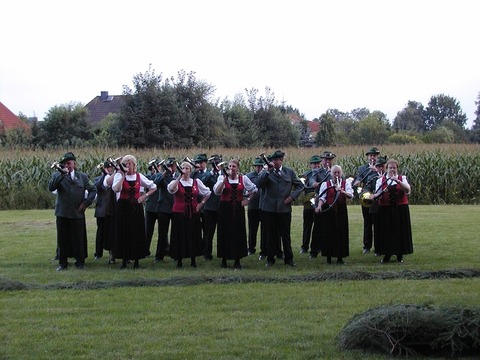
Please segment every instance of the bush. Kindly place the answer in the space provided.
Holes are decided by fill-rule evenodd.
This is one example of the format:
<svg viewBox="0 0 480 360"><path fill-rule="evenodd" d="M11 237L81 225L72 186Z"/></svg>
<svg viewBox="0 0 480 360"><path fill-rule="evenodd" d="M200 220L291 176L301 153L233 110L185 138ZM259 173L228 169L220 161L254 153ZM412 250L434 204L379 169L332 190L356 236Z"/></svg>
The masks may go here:
<svg viewBox="0 0 480 360"><path fill-rule="evenodd" d="M426 355L445 356L480 355L480 309L448 308L436 309L428 306L408 305L395 305L375 308L354 317L344 328L339 335L339 341L341 349L358 349L400 356L407 356L419 354Z"/></svg>

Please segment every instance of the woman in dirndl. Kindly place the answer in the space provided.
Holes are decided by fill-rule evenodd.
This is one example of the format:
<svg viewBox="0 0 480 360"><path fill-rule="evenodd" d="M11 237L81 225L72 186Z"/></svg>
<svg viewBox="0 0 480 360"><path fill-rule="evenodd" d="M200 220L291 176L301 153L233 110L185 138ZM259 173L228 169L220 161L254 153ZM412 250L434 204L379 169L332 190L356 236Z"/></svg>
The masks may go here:
<svg viewBox="0 0 480 360"><path fill-rule="evenodd" d="M331 169L332 179L322 183L320 187L318 203L315 209L316 217L322 217L323 228L314 232L316 236L320 237L319 241L322 256L327 257L327 263L330 264L332 256L337 258L337 264L344 264L343 258L349 257L349 231L347 205L347 199L353 199L353 190L350 182L343 177L342 168L338 165L334 165Z"/></svg>
<svg viewBox="0 0 480 360"><path fill-rule="evenodd" d="M398 173L398 161L391 159L386 163L386 174L377 180L375 197L378 198L378 209L375 236L376 240L375 251L380 255L384 255L381 263L388 263L392 255L396 255L396 262L403 262L403 255L413 253L413 247L411 226L408 196L411 192L411 188L406 177Z"/></svg>
<svg viewBox="0 0 480 360"><path fill-rule="evenodd" d="M183 266L182 260L185 258L191 258L191 267L196 267L196 257L203 255L203 248L201 228L200 211L210 196L211 192L209 188L205 186L201 180L190 178L193 168L190 163L185 161L181 164L180 169L181 175L169 183L167 187L168 192L174 195L174 202L172 210L172 223L169 254L173 259L177 261L177 269ZM199 197L203 200L198 201Z"/></svg>
<svg viewBox="0 0 480 360"><path fill-rule="evenodd" d="M235 159L229 160L228 170L218 177L217 181L213 189L216 195L220 195L220 199L217 223L217 257L222 259L221 268L227 268L227 260L234 260L234 268L241 269L240 259L247 256L247 242L245 212L244 206L248 205L252 197L256 196L257 189L255 184L245 175L239 173L239 161ZM245 191L250 195L245 199L243 195Z"/></svg>
<svg viewBox="0 0 480 360"><path fill-rule="evenodd" d="M118 169L114 176L112 187L117 196L115 215L116 228L113 258L117 258L122 259L121 269L126 268L128 261L133 260L134 262L133 269L139 268L139 259L145 258L148 254L147 244L145 232L145 226L143 202L156 191L156 186L153 181L149 180L143 175L136 171L137 167L137 161L135 157L131 155L125 155L121 161L122 167ZM147 192L140 194L142 186Z"/></svg>

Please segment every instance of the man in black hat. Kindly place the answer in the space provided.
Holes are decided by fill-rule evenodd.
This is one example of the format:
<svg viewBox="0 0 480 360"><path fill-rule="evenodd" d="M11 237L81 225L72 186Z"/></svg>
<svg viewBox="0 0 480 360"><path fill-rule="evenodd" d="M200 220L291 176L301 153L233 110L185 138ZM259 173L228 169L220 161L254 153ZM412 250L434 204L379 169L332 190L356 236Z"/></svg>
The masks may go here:
<svg viewBox="0 0 480 360"><path fill-rule="evenodd" d="M260 202L260 207L262 211L262 221L264 221L267 237L267 267L273 266L275 260L275 256L278 252L280 245L280 239L283 246L285 264L291 266L295 266L291 244L291 220L292 204L298 197L305 187L292 169L287 167L283 166L284 152L280 150L276 150L269 158L268 169L261 172L258 181L258 188L262 190Z"/></svg>
<svg viewBox="0 0 480 360"><path fill-rule="evenodd" d="M375 163L380 153L379 149L375 147L371 147L365 154L367 156L368 162L358 168L356 176L354 180L353 185L354 189L360 186L364 187L367 183L371 182L373 177L376 177L377 173L375 166ZM368 207L361 206L364 223L363 240L363 254L371 253L370 252L372 246L373 238L373 218L370 212Z"/></svg>
<svg viewBox="0 0 480 360"><path fill-rule="evenodd" d="M315 193L315 189L313 186L309 186L310 181L317 173L320 169L320 164L322 160L319 155L313 155L309 161L310 169L303 174L300 179L304 181L305 191L303 206L304 206L303 213L303 226L302 245L299 253L307 253L309 249L312 232L314 217L314 207L311 202L311 199L314 198Z"/></svg>
<svg viewBox="0 0 480 360"><path fill-rule="evenodd" d="M248 256L256 253L257 236L258 230L261 223L260 194L260 190L258 190L256 194L249 195L248 199L249 199L247 214L248 218ZM256 157L253 163L254 170L246 174L246 175L256 186L258 182L258 177L263 168L264 162L260 157ZM262 259L267 255L266 251L266 247L263 230L263 224L260 231L260 256Z"/></svg>
<svg viewBox="0 0 480 360"><path fill-rule="evenodd" d="M157 206L158 234L155 257L154 261L157 262L163 261L164 257L169 255L169 230L173 215L172 209L174 200L173 194L168 192L167 187L170 182L177 178L177 163L175 157L168 157L165 163L165 168L156 175L154 179L154 182L157 186L158 197L156 197Z"/></svg>
<svg viewBox="0 0 480 360"><path fill-rule="evenodd" d="M319 192L321 184L326 181L331 180L331 172L330 170L334 163L334 159L337 158L335 154L328 150L325 150L320 157L321 159L321 166L309 180L308 186L315 189L315 193L317 197L320 195ZM316 258L320 250L319 236L312 236L311 246L310 253L310 258ZM328 224L322 224L322 216L317 222L316 229L313 230L313 232L322 230L317 228L319 227L328 226ZM315 220L315 213L314 218Z"/></svg>
<svg viewBox="0 0 480 360"><path fill-rule="evenodd" d="M102 172L100 176L95 177L93 181L97 191L94 217L96 218L97 227L94 259L99 259L103 257L103 249L111 250L108 238L108 227L106 214L108 202L109 188L104 185L105 177L113 174L113 169L112 165L108 160L96 166L101 168Z"/></svg>
<svg viewBox="0 0 480 360"><path fill-rule="evenodd" d="M55 209L57 232L57 242L59 253L59 266L56 271L66 270L68 266L68 257L75 257L76 261L75 266L80 269L83 269L87 253L85 212L86 208L92 204L96 195L96 189L93 183L85 173L78 172L76 169L76 156L72 153L68 151L60 160L60 164L63 168L53 174L51 179L48 185L49 191L57 191L57 198Z"/></svg>
<svg viewBox="0 0 480 360"><path fill-rule="evenodd" d="M194 160L199 167L192 175L193 178L199 178L212 192L210 196L201 211L203 235L204 260L213 260L213 240L216 230L220 197L213 192L213 187L217 181L219 174L219 168L216 166L223 161L220 155L213 155L209 160L206 154L198 154ZM212 170L207 170L207 162L210 162L212 166Z"/></svg>

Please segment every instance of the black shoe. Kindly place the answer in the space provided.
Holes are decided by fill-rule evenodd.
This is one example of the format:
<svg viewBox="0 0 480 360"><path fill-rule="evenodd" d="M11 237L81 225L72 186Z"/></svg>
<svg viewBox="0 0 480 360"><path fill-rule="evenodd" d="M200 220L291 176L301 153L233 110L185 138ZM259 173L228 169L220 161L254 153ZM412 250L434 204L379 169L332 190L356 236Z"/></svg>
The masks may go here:
<svg viewBox="0 0 480 360"><path fill-rule="evenodd" d="M183 266L182 260L178 260L177 262L177 266L175 267L179 268L182 268Z"/></svg>
<svg viewBox="0 0 480 360"><path fill-rule="evenodd" d="M337 260L337 264L344 265L342 264L346 264L345 263L342 258L338 258Z"/></svg>
<svg viewBox="0 0 480 360"><path fill-rule="evenodd" d="M236 259L238 260L235 260L234 264L234 268L237 269L241 269L242 267L240 263L240 260Z"/></svg>
<svg viewBox="0 0 480 360"><path fill-rule="evenodd" d="M138 259L137 261L136 259L133 266L134 269L139 269L140 268L139 263Z"/></svg>
<svg viewBox="0 0 480 360"><path fill-rule="evenodd" d="M364 248L362 252L363 254L367 254L370 253L370 249L366 248Z"/></svg>
<svg viewBox="0 0 480 360"><path fill-rule="evenodd" d="M390 261L391 256L389 255L385 255L383 259L382 258L381 263L389 263Z"/></svg>
<svg viewBox="0 0 480 360"><path fill-rule="evenodd" d="M165 259L162 257L156 257L154 260L155 264L157 262L161 262Z"/></svg>
<svg viewBox="0 0 480 360"><path fill-rule="evenodd" d="M82 263L74 265L76 266L76 268L81 270L85 269L85 265Z"/></svg>
<svg viewBox="0 0 480 360"><path fill-rule="evenodd" d="M50 260L53 261L58 261L59 259L59 258L57 255L55 256Z"/></svg>
<svg viewBox="0 0 480 360"><path fill-rule="evenodd" d="M227 268L227 260L224 258L223 257L221 264L221 268Z"/></svg>
<svg viewBox="0 0 480 360"><path fill-rule="evenodd" d="M213 258L213 256L211 255L204 255L204 260L209 261L211 261Z"/></svg>
<svg viewBox="0 0 480 360"><path fill-rule="evenodd" d="M285 260L285 265L288 265L292 267L296 266L295 262L292 260Z"/></svg>
<svg viewBox="0 0 480 360"><path fill-rule="evenodd" d="M196 260L197 259L193 258L192 257L190 266L194 268L195 268L197 267Z"/></svg>
<svg viewBox="0 0 480 360"><path fill-rule="evenodd" d="M67 270L68 266L65 266L61 265L57 267L56 270L57 271L62 271Z"/></svg>
<svg viewBox="0 0 480 360"><path fill-rule="evenodd" d="M259 256L258 260L261 261L265 259L267 257L264 255L259 255Z"/></svg>
<svg viewBox="0 0 480 360"><path fill-rule="evenodd" d="M249 257L251 255L252 255L256 253L256 249L249 249L247 253Z"/></svg>
<svg viewBox="0 0 480 360"><path fill-rule="evenodd" d="M125 269L127 266L127 262L126 261L122 261L122 263L120 267L120 269Z"/></svg>
<svg viewBox="0 0 480 360"><path fill-rule="evenodd" d="M403 256L401 255L397 255L397 257L396 261L400 263L403 263Z"/></svg>
<svg viewBox="0 0 480 360"><path fill-rule="evenodd" d="M102 258L104 256L100 255L95 255L95 260L98 260Z"/></svg>
<svg viewBox="0 0 480 360"><path fill-rule="evenodd" d="M273 266L275 264L273 262L269 261L267 261L266 265L264 266L268 268Z"/></svg>
<svg viewBox="0 0 480 360"><path fill-rule="evenodd" d="M115 264L115 259L111 258L110 258L108 262L108 264Z"/></svg>
<svg viewBox="0 0 480 360"><path fill-rule="evenodd" d="M329 256L327 256L327 263L330 264L331 264L331 257Z"/></svg>

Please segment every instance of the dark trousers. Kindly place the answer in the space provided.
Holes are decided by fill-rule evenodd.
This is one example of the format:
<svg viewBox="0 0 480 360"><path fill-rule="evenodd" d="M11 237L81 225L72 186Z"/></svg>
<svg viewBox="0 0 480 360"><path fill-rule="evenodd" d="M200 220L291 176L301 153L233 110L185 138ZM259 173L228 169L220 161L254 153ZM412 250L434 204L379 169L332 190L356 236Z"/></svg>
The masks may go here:
<svg viewBox="0 0 480 360"><path fill-rule="evenodd" d="M98 217L96 218L97 228L96 233L95 252L94 256L97 257L102 257L106 242L108 234L107 222L105 217Z"/></svg>
<svg viewBox="0 0 480 360"><path fill-rule="evenodd" d="M368 249L370 250L372 246L373 232L373 216L374 215L369 212L369 208L362 206L361 205L364 223L363 240L363 247L364 249Z"/></svg>
<svg viewBox="0 0 480 360"><path fill-rule="evenodd" d="M205 210L203 214L204 214L203 219L203 236L204 256L211 258L213 249L213 239L216 229L217 223L217 219L218 211L213 211Z"/></svg>
<svg viewBox="0 0 480 360"><path fill-rule="evenodd" d="M262 220L265 224L266 228L265 229L267 236L267 258L268 262L275 263L275 255L278 255L281 251L280 246L283 246L283 256L285 262L293 260L293 254L291 246L291 238L290 234L291 230L291 213L278 213L262 211Z"/></svg>
<svg viewBox="0 0 480 360"><path fill-rule="evenodd" d="M312 208L304 208L303 213L303 227L302 244L301 248L306 251L308 251L310 244L312 234L312 230L314 221L314 209Z"/></svg>
<svg viewBox="0 0 480 360"><path fill-rule="evenodd" d="M170 223L172 219L172 213L158 212L157 217L158 215L158 236L156 252L155 257L156 259L161 260L166 256L168 256L169 250L169 240L168 235Z"/></svg>
<svg viewBox="0 0 480 360"><path fill-rule="evenodd" d="M157 212L153 212L147 211L145 213L145 228L146 238L147 254L150 255L150 249L153 235L155 227L155 225L158 219L157 214Z"/></svg>
<svg viewBox="0 0 480 360"><path fill-rule="evenodd" d="M80 265L84 264L86 256L86 233L85 218L73 219L61 217L56 217L57 235L57 239L59 258L59 265L66 267L68 264L68 257L74 257L76 260L76 265Z"/></svg>
<svg viewBox="0 0 480 360"><path fill-rule="evenodd" d="M257 239L257 235L261 220L261 211L262 210L258 209L247 210L248 222L248 249L251 253L256 251Z"/></svg>

